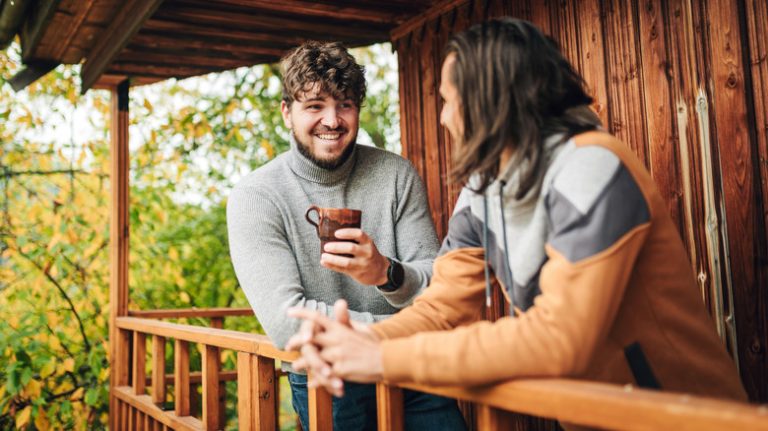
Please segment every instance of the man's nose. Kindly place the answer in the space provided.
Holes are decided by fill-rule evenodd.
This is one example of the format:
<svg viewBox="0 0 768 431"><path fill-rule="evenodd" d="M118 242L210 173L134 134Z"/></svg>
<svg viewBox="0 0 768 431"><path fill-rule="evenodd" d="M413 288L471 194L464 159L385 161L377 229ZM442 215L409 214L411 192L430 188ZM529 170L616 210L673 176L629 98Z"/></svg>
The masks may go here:
<svg viewBox="0 0 768 431"><path fill-rule="evenodd" d="M339 118L338 113L336 109L329 108L325 110L321 123L322 125L327 127L331 129L336 129L339 125Z"/></svg>

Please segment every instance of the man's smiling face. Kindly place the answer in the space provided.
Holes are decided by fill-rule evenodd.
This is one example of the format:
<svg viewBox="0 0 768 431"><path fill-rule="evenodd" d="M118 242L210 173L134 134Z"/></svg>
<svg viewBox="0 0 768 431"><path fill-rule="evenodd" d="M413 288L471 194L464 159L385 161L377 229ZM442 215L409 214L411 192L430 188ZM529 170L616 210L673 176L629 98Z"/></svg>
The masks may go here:
<svg viewBox="0 0 768 431"><path fill-rule="evenodd" d="M310 89L288 105L284 100L281 105L281 110L286 126L291 129L298 146L299 151L319 166L326 169L334 169L343 163L351 153L357 135L359 124L359 109L351 98L340 100L330 95L320 92L318 84Z"/></svg>

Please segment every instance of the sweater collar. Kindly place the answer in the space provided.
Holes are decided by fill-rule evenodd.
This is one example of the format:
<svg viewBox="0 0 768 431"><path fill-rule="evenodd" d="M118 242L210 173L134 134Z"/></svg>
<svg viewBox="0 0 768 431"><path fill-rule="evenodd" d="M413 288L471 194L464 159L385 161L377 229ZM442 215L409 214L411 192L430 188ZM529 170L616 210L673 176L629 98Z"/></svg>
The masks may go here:
<svg viewBox="0 0 768 431"><path fill-rule="evenodd" d="M308 181L321 184L329 184L337 182L348 177L355 164L357 153L357 143L351 143L354 147L348 159L340 166L332 170L319 167L312 161L303 155L297 148L298 144L291 132L290 141L291 148L289 166L293 173L302 178Z"/></svg>

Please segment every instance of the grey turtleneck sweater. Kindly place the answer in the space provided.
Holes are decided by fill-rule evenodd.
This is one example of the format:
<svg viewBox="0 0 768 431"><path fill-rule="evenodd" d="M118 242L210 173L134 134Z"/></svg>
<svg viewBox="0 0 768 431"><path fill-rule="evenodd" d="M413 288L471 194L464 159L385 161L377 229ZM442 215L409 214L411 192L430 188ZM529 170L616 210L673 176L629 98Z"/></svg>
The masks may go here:
<svg viewBox="0 0 768 431"><path fill-rule="evenodd" d="M428 284L438 243L428 207L424 185L410 163L398 155L374 148L357 145L349 159L335 170L322 169L299 153L292 141L292 149L248 175L233 190L228 201L227 212L230 252L236 274L249 302L266 333L280 349L296 331L300 322L285 315L289 307L302 306L333 317L332 305L338 298L347 300L353 321L372 322L386 318L412 302L413 298ZM313 204L323 207L344 207L363 210L361 229L370 236L381 254L402 262L405 272L405 283L393 293L383 293L373 286L362 285L347 275L324 268L320 265L320 242L314 227L305 220L305 212Z"/></svg>

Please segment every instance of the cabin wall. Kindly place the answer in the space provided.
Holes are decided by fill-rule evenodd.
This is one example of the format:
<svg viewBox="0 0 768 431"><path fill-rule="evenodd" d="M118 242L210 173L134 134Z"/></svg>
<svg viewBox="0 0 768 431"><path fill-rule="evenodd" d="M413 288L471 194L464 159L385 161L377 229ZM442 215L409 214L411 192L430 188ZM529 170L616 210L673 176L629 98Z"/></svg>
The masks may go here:
<svg viewBox="0 0 768 431"><path fill-rule="evenodd" d="M765 350L768 337L768 238L766 233L768 186L768 9L764 0L656 0L642 1L610 0L485 0L452 0L441 3L391 32L399 63L403 151L426 181L432 215L442 238L460 188L447 182L451 150L447 133L439 125L440 100L437 92L443 47L450 35L488 18L507 15L531 20L561 43L562 50L585 78L595 102L593 107L609 130L631 147L651 172L685 243L702 294L723 341L739 364L742 379L753 401L768 402L768 363Z"/></svg>

